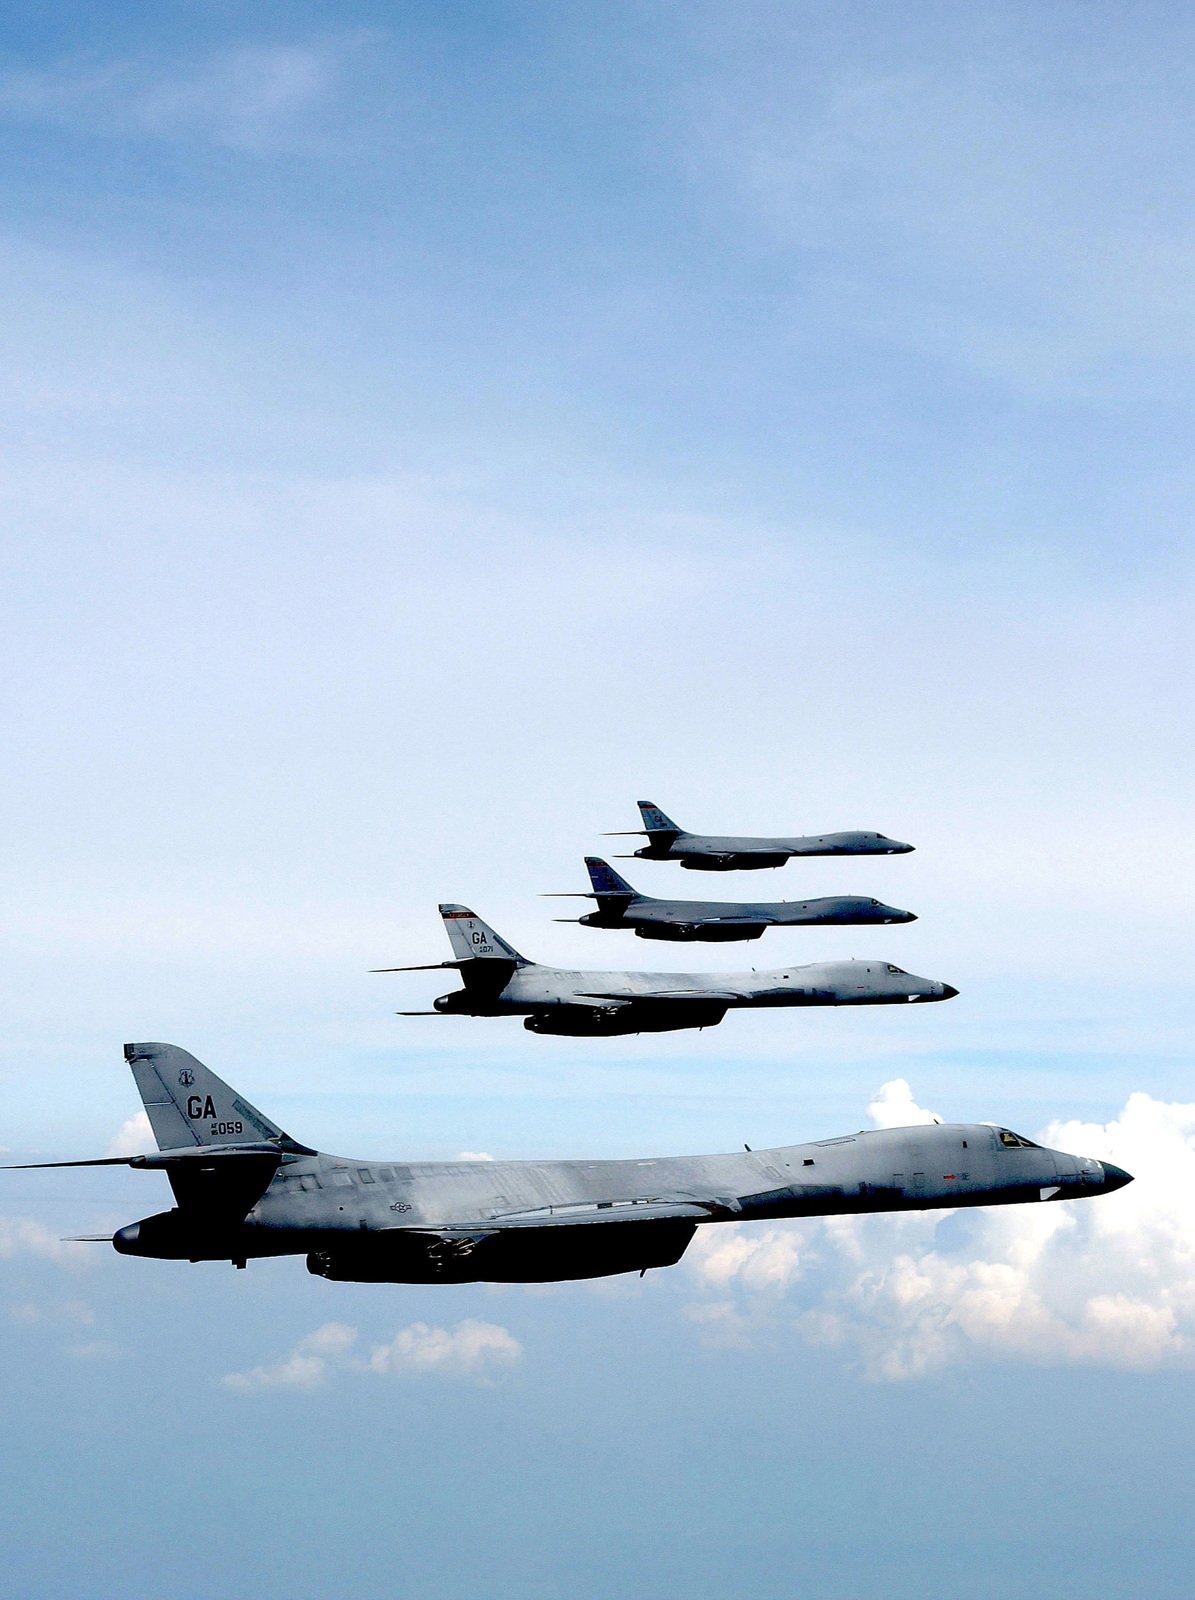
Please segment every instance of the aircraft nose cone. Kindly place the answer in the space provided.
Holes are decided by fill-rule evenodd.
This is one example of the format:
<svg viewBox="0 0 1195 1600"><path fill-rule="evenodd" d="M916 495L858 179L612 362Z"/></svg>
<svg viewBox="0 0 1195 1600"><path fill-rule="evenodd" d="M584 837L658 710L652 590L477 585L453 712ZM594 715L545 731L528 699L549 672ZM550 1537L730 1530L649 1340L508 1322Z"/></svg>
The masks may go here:
<svg viewBox="0 0 1195 1600"><path fill-rule="evenodd" d="M1120 1167L1105 1161L1100 1161L1104 1176L1104 1188L1107 1193L1121 1188L1133 1181L1133 1176Z"/></svg>
<svg viewBox="0 0 1195 1600"><path fill-rule="evenodd" d="M944 999L949 999L957 996L959 992L957 988L949 984L943 984L941 998Z"/></svg>

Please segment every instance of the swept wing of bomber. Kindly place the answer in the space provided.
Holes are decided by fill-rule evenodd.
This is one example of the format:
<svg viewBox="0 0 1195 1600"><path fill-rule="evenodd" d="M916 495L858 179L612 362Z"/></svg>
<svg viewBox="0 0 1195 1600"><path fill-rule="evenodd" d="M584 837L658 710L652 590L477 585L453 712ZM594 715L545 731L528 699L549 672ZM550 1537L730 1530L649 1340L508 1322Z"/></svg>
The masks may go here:
<svg viewBox="0 0 1195 1600"><path fill-rule="evenodd" d="M175 1206L118 1229L110 1241L120 1254L194 1262L305 1255L308 1272L334 1280L364 1282L538 1282L588 1278L671 1265L680 1259L698 1226L730 1221L1064 1200L1108 1193L1131 1181L1130 1174L1109 1163L1044 1148L1006 1129L985 1124L916 1126L725 1155L627 1160L424 1162L341 1158L298 1143L185 1050L168 1044L144 1043L124 1047L157 1143L156 1154L28 1164L39 1167L122 1165L166 1173Z"/></svg>
<svg viewBox="0 0 1195 1600"><path fill-rule="evenodd" d="M822 925L860 925L902 923L916 920L915 914L864 896L835 896L800 901L732 903L661 899L639 893L603 859L586 856L585 860L593 891L555 894L546 897L594 899L595 910L576 919L558 918L595 928L630 929L641 939L716 942L755 940L771 926Z"/></svg>
<svg viewBox="0 0 1195 1600"><path fill-rule="evenodd" d="M790 857L908 853L915 847L874 832L857 830L796 837L749 837L700 835L684 831L651 801L638 801L644 828L606 835L611 838L646 834L647 844L632 854L636 858L651 860L677 860L685 869L713 871L753 869L782 866Z"/></svg>
<svg viewBox="0 0 1195 1600"><path fill-rule="evenodd" d="M540 1034L602 1036L708 1027L721 1022L728 1008L876 1004L948 1000L959 992L949 984L915 976L888 962L863 960L838 961L757 972L708 974L578 971L542 966L525 958L466 906L445 903L439 907L453 951L453 960L428 965L374 969L387 972L456 969L464 986L433 1001L435 1013L480 1016L524 1015L527 1030Z"/></svg>

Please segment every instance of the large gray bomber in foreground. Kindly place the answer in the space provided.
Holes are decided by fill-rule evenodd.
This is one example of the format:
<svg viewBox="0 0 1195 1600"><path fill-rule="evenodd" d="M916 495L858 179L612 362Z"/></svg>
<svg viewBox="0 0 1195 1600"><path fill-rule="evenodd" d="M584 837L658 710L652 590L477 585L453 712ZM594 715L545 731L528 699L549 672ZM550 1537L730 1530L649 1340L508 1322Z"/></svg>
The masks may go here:
<svg viewBox="0 0 1195 1600"><path fill-rule="evenodd" d="M435 999L433 1013L405 1011L402 1015L445 1014L480 1016L524 1015L526 1028L533 1033L593 1037L699 1028L720 1024L729 1008L861 1005L938 1001L954 997L958 991L949 984L913 975L884 961L853 960L789 966L771 971L709 974L578 971L546 967L525 958L466 906L445 904L440 907L455 959L428 965L375 969L386 972L456 969L464 987Z"/></svg>
<svg viewBox="0 0 1195 1600"><path fill-rule="evenodd" d="M698 1226L718 1222L1077 1199L1107 1193L1131 1181L1130 1174L1108 1163L1043 1148L1006 1129L983 1124L914 1126L735 1154L638 1160L409 1163L341 1159L298 1144L186 1051L168 1044L147 1043L124 1046L159 1148L158 1154L35 1165L72 1166L122 1165L165 1172L177 1202L172 1209L120 1228L110 1240L120 1254L193 1261L226 1260L243 1267L249 1259L302 1253L310 1272L330 1279L361 1282L540 1282L588 1278L671 1265L680 1259Z"/></svg>
<svg viewBox="0 0 1195 1600"><path fill-rule="evenodd" d="M769 926L837 925L855 926L912 922L916 915L867 896L847 895L793 901L736 903L664 899L641 894L601 858L586 856L585 860L592 886L591 893L557 893L546 897L594 899L596 910L577 919L558 919L596 928L630 930L643 939L675 941L726 942L758 939Z"/></svg>
<svg viewBox="0 0 1195 1600"><path fill-rule="evenodd" d="M639 801L644 828L606 835L612 837L646 834L647 845L634 852L634 857L649 860L677 860L684 869L712 871L745 870L783 866L790 857L803 856L899 854L911 852L915 847L873 831L854 830L807 836L769 837L699 835L685 831L651 801Z"/></svg>

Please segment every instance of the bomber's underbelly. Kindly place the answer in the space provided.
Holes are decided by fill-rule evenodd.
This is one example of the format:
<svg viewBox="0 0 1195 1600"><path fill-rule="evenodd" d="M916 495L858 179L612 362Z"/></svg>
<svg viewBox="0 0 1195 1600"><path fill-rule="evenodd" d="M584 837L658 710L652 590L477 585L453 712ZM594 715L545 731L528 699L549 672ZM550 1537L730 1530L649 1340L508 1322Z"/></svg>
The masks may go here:
<svg viewBox="0 0 1195 1600"><path fill-rule="evenodd" d="M584 1279L674 1265L679 1260L697 1227L693 1221L669 1219L645 1222L601 1224L571 1229L551 1227L510 1230L476 1238L401 1234L327 1244L309 1252L306 1265L311 1273L339 1281L428 1283L435 1282L548 1282Z"/></svg>

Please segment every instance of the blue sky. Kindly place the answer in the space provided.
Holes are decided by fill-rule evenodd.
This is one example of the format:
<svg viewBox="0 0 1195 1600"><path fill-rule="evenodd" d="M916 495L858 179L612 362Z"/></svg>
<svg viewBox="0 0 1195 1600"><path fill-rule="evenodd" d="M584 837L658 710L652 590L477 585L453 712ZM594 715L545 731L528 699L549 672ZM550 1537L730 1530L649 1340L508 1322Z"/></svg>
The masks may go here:
<svg viewBox="0 0 1195 1600"><path fill-rule="evenodd" d="M1126 1594L1190 1591L1185 1482L1195 1330L1191 1012L1192 262L1191 18L1178 6L951 6L612 4L50 7L6 17L0 40L0 454L7 1025L0 1047L0 1140L18 1160L100 1154L137 1109L120 1042L161 1037L193 1050L303 1140L365 1156L628 1154L757 1146L843 1131L904 1109L1002 1121L1124 1162L1139 1181L1078 1220L962 1219L732 1232L641 1284L516 1291L332 1286L283 1261L235 1274L61 1249L61 1234L110 1227L163 1206L156 1176L9 1175L0 1198L6 1544L28 1595L157 1593L173 1561L176 1594L327 1595L385 1583L412 1595L825 1593L1024 1595L1068 1578ZM870 892L920 913L908 928L777 932L773 954L881 956L960 988L947 1007L734 1017L708 1034L598 1042L531 1038L514 1023L394 1017L440 992L434 974L372 977L367 968L446 957L436 901L465 900L532 956L575 966L641 962L643 945L554 922L538 892L576 888L603 830L631 826L642 794L693 827L761 832L870 826L918 844L911 857L790 865L776 893ZM768 945L702 963L769 962Z"/></svg>

